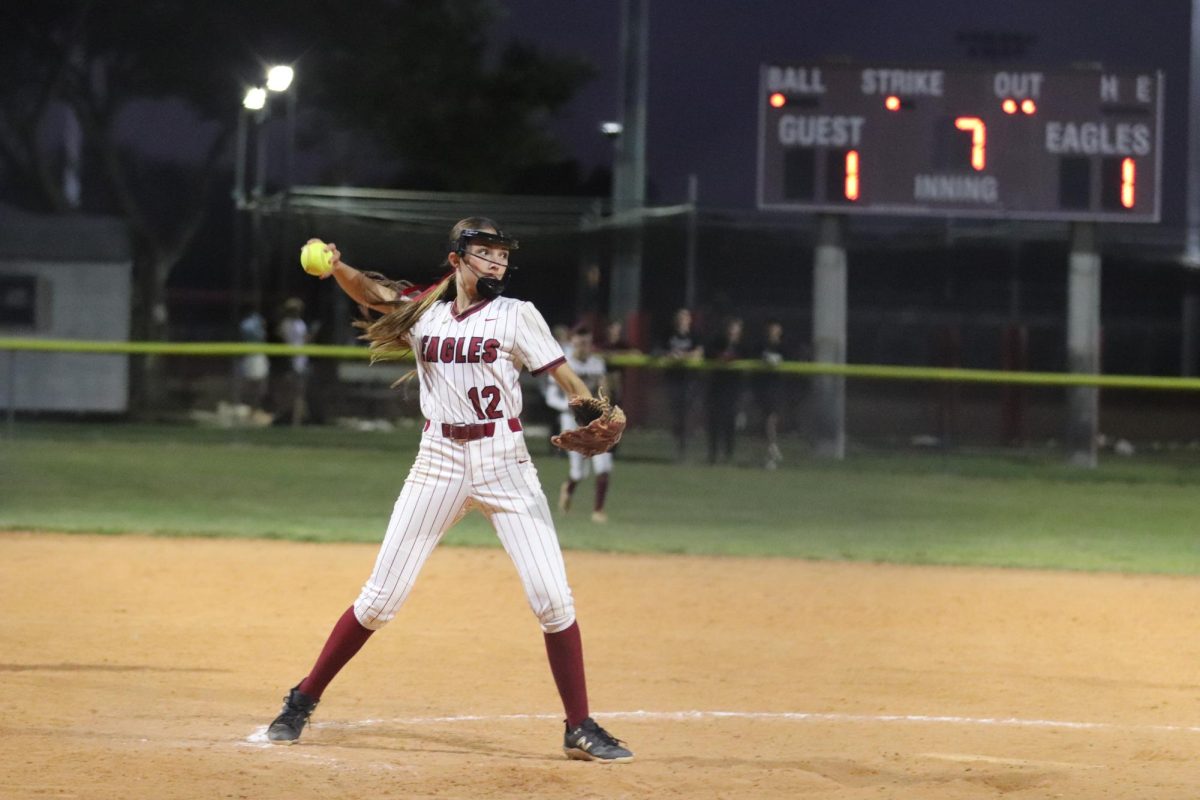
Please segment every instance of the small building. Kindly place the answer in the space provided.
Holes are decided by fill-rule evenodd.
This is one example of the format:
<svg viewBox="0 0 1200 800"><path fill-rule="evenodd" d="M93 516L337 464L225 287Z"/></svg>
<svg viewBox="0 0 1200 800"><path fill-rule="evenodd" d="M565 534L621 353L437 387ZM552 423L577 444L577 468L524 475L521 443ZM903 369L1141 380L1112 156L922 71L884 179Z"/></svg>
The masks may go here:
<svg viewBox="0 0 1200 800"><path fill-rule="evenodd" d="M0 205L0 339L63 339L97 341L128 341L130 334L132 257L128 229L122 219L82 215L38 215ZM20 411L124 413L128 407L129 355L4 350L0 345L0 409Z"/></svg>

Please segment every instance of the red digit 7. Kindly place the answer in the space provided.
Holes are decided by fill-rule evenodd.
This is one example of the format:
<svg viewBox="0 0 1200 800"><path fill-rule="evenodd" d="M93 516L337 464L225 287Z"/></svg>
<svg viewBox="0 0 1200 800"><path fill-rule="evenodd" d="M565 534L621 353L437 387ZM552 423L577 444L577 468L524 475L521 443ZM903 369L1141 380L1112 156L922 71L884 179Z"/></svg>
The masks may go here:
<svg viewBox="0 0 1200 800"><path fill-rule="evenodd" d="M955 125L958 130L971 132L972 137L971 158L971 165L977 171L984 171L986 160L986 125L979 117L961 117L955 118Z"/></svg>

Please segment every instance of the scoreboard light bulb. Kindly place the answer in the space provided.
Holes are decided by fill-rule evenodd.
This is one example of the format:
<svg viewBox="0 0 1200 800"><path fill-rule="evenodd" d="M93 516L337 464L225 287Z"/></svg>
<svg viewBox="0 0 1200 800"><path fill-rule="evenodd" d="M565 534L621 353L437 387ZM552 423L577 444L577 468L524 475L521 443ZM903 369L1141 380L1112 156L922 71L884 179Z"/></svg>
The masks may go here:
<svg viewBox="0 0 1200 800"><path fill-rule="evenodd" d="M1021 104L1021 109L1025 115L1032 115L1036 113L1037 107L1035 102L1031 99L1024 99Z"/></svg>
<svg viewBox="0 0 1200 800"><path fill-rule="evenodd" d="M901 107L901 101L899 97L895 95L889 95L885 100L885 107L890 111L898 111Z"/></svg>
<svg viewBox="0 0 1200 800"><path fill-rule="evenodd" d="M1002 110L1007 114L1015 114L1018 109L1018 104L1013 98L1006 98L1002 104Z"/></svg>
<svg viewBox="0 0 1200 800"><path fill-rule="evenodd" d="M769 100L769 104L774 108L782 108L786 103L786 97L783 93L775 92L770 95Z"/></svg>

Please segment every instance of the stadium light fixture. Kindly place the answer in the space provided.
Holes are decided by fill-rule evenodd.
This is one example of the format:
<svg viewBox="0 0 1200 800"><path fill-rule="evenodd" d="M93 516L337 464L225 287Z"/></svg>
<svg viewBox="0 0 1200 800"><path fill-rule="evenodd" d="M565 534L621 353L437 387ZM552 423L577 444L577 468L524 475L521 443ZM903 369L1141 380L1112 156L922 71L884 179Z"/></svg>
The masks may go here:
<svg viewBox="0 0 1200 800"><path fill-rule="evenodd" d="M249 110L256 111L262 110L266 104L267 90L261 86L248 89L242 103L245 108Z"/></svg>
<svg viewBox="0 0 1200 800"><path fill-rule="evenodd" d="M294 71L291 66L283 65L276 65L271 67L267 70L266 77L266 88L272 92L284 92L291 86L294 76Z"/></svg>

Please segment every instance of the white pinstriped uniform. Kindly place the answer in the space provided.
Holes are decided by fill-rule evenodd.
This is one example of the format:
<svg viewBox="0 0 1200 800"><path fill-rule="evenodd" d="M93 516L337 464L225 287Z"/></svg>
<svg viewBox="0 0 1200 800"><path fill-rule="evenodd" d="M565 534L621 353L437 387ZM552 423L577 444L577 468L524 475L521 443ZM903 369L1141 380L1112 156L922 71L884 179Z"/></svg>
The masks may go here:
<svg viewBox="0 0 1200 800"><path fill-rule="evenodd" d="M489 519L518 571L528 600L544 631L551 634L568 628L575 620L574 606L557 537L547 502L517 420L523 407L519 376L523 367L537 374L563 363L565 356L540 313L528 302L502 297L479 302L457 315L452 302L439 302L421 316L410 333L420 384L420 406L427 420L416 459L396 503L373 571L353 606L356 619L365 627L376 631L393 618L409 593L423 565L446 531L472 508L479 508ZM445 437L443 426L491 424L492 434L470 441Z"/></svg>
<svg viewBox="0 0 1200 800"><path fill-rule="evenodd" d="M595 396L607 374L607 369L603 358L593 352L584 360L578 359L572 351L567 356L567 363ZM574 451L568 451L569 467L569 478L573 481L580 481L587 477L589 463L596 474L606 474L612 471L613 455L610 451L589 457ZM551 379L545 387L546 402L549 407L558 411L560 430L564 432L579 427L573 414L569 409L568 398L565 392Z"/></svg>

